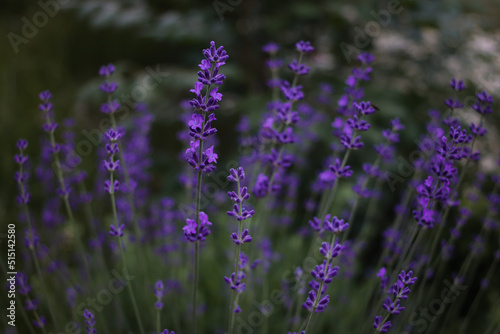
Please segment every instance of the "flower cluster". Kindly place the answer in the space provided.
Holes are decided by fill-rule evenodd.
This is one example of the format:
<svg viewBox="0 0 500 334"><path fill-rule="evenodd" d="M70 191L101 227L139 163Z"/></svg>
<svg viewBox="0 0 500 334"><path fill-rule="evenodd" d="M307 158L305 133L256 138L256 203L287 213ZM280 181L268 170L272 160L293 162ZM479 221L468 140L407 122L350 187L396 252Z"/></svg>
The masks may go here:
<svg viewBox="0 0 500 334"><path fill-rule="evenodd" d="M444 130L437 128L434 130L440 138L436 143L436 153L431 159L429 165L429 176L425 179L424 183L417 186L417 202L419 207L413 211L414 218L421 227L432 228L437 218L437 214L434 207L437 202L441 202L446 205L455 205L459 203L453 199L455 195L449 186L457 179L458 173L455 163L464 158L468 158L475 160L480 157L476 154L470 154L471 150L468 145L474 138L467 134L466 130L457 125L457 127L451 126L448 133L448 137L444 136Z"/></svg>
<svg viewBox="0 0 500 334"><path fill-rule="evenodd" d="M205 57L199 65L198 80L190 91L197 96L189 102L193 108L195 112L188 123L189 129L189 134L193 139L190 143L190 147L186 151L186 159L190 166L205 173L209 173L216 169L214 165L217 162L218 156L214 151L214 145L203 151L203 144L206 139L215 134L218 131L212 127L212 122L216 120L215 114L211 113L219 108L218 104L222 99L222 94L218 92L219 87L212 87L215 85L220 86L225 78L224 74L219 73L220 67L224 65L228 56L222 45L218 48L215 47L215 42L211 41L209 49L202 50Z"/></svg>
<svg viewBox="0 0 500 334"><path fill-rule="evenodd" d="M207 219L209 219L206 213L200 211L198 218L198 223L192 219L186 219L186 225L183 227L184 235L188 241L193 242L204 241L206 236L210 235L210 226L213 224Z"/></svg>
<svg viewBox="0 0 500 334"><path fill-rule="evenodd" d="M93 334L97 333L96 329L95 328L95 319L93 314L87 309L86 308L83 314L83 315L85 319L86 328L87 334Z"/></svg>
<svg viewBox="0 0 500 334"><path fill-rule="evenodd" d="M263 163L269 166L270 175L263 173L259 174L253 189L253 194L259 198L264 197L270 192L276 191L280 188L277 181L280 172L292 165L293 157L285 153L285 145L294 143L297 140L292 127L300 121L299 113L294 108L294 104L305 97L301 85L296 85L299 77L309 73L310 68L302 63L303 55L313 52L314 49L309 42L300 41L296 44L296 48L299 53L299 59L287 65L294 75L292 83L286 80L278 80L273 70L273 86L278 81L280 89L285 101L274 100L268 106L272 114L265 115L263 123L260 130L259 137L263 144L270 144L271 148L268 154L261 152L260 158ZM277 45L271 44L265 51L268 49L273 50L273 55L277 50Z"/></svg>
<svg viewBox="0 0 500 334"><path fill-rule="evenodd" d="M25 296L25 310L33 312L35 319L31 320L36 328L44 328L47 322L45 316L39 316L38 311L37 313L38 300L30 298L29 294L31 291L31 287L28 283L27 275L24 272L18 271L15 278L16 290L19 295Z"/></svg>
<svg viewBox="0 0 500 334"><path fill-rule="evenodd" d="M368 65L374 61L374 56L367 52L359 54L357 59L361 62L362 66L357 68L352 69L352 74L345 80L346 87L343 94L338 101L338 113L346 117L349 117L355 114L354 103L361 100L364 96L364 92L363 88L358 86L364 81L369 81L372 67Z"/></svg>
<svg viewBox="0 0 500 334"><path fill-rule="evenodd" d="M331 283L333 278L338 274L339 267L332 265L333 260L339 256L343 248L341 244L335 242L337 235L341 232L346 230L349 226L343 219L339 219L328 214L323 221L315 217L312 221L309 221L310 226L319 233L326 231L332 233L332 238L331 242L323 242L319 250L320 254L324 257L323 263L315 266L311 273L313 279L308 283L311 289L303 306L311 313L319 313L325 310L329 302L329 295L325 294L329 283Z"/></svg>
<svg viewBox="0 0 500 334"><path fill-rule="evenodd" d="M120 184L118 180L114 178L116 172L120 166L120 160L115 158L119 151L118 141L122 136L121 132L117 131L113 129L109 129L105 134L105 136L108 141L106 145L106 151L108 155L108 159L103 161L104 167L109 173L109 178L104 183L104 187L105 191L109 193L112 197L114 202L114 195L119 188ZM122 224L119 226L110 225L110 231L109 233L111 236L122 237L124 233L125 224Z"/></svg>
<svg viewBox="0 0 500 334"><path fill-rule="evenodd" d="M231 233L231 239L237 246L235 270L229 277L224 277L224 279L237 294L242 293L245 289L245 283L242 282L246 275L243 270L245 267L248 260L244 254L240 250L240 246L245 243L251 242L252 238L248 229L242 229L242 222L252 217L256 211L252 210L248 210L243 207L243 203L251 197L246 187L241 187L241 183L245 178L245 173L243 167L239 167L236 169L230 169L230 175L226 178L231 182L236 182L237 186L237 192L232 191L228 192L228 196L234 203L232 211L227 211L227 215L236 219L239 223L238 233ZM234 313L238 313L242 311L235 299L234 305L231 305Z"/></svg>
<svg viewBox="0 0 500 334"><path fill-rule="evenodd" d="M16 201L20 204L25 205L29 203L31 196L29 192L27 191L27 187L26 182L28 178L28 173L24 170L26 162L28 161L28 156L24 154L24 152L28 145L28 141L24 139L19 139L16 145L20 153L14 155L14 159L15 163L19 165L19 171L15 172L14 177L15 180L18 185L19 189L19 194Z"/></svg>
<svg viewBox="0 0 500 334"><path fill-rule="evenodd" d="M115 71L115 67L113 64L103 65L99 70L99 74L107 79L99 87L100 90L108 95L107 101L101 105L100 109L102 113L108 114L112 114L116 112L121 106L118 100L112 98L112 93L115 92L118 87L117 83L109 80L111 76Z"/></svg>
<svg viewBox="0 0 500 334"><path fill-rule="evenodd" d="M160 310L162 309L164 305L162 300L165 292L164 291L164 286L162 281L160 280L158 280L155 285L154 289L156 300L155 304L155 308L158 310Z"/></svg>
<svg viewBox="0 0 500 334"><path fill-rule="evenodd" d="M382 316L376 316L373 325L377 332L386 332L392 327L391 321L388 320L391 315L396 315L401 313L406 307L401 306L401 300L406 300L410 292L409 286L413 285L416 281L418 277L413 277L413 273L411 270L407 273L403 269L398 276L398 280L389 288L388 293L389 296L386 298L383 304L383 308L387 311L387 315L383 320ZM391 295L395 297L391 298Z"/></svg>

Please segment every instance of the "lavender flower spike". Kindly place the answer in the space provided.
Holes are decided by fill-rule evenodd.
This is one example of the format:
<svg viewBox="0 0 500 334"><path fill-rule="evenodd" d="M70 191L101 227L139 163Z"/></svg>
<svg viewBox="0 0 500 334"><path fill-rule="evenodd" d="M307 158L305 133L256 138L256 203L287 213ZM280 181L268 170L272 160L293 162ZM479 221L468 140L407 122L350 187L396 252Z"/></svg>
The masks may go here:
<svg viewBox="0 0 500 334"><path fill-rule="evenodd" d="M403 269L398 276L398 280L389 288L388 293L388 297L384 300L383 308L388 312L384 319L380 316L376 316L374 320L373 327L375 328L375 332L384 333L388 331L391 327L391 321L389 321L390 316L399 314L406 308L403 306L401 306L401 300L406 300L410 292L409 286L413 285L416 281L418 277L413 277L413 272L411 271L407 272ZM391 295L395 297L391 299Z"/></svg>
<svg viewBox="0 0 500 334"><path fill-rule="evenodd" d="M97 333L96 329L95 328L95 319L93 314L87 309L86 308L83 315L85 319L85 321L87 334L93 334Z"/></svg>

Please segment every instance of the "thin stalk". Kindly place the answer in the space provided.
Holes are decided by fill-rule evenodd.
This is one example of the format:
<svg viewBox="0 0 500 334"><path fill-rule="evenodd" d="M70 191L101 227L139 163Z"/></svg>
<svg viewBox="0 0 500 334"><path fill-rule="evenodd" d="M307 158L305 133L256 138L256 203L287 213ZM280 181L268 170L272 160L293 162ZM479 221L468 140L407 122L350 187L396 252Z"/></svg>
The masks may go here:
<svg viewBox="0 0 500 334"><path fill-rule="evenodd" d="M127 285L128 290L132 303L134 311L139 327L141 334L145 334L141 319L140 317L138 308L132 287L131 283L130 281ZM127 263L125 253L123 247L123 243L121 237L117 236L119 238L118 240L120 252L122 259L124 267L124 273L125 277L129 277ZM114 222L118 229L119 227L119 223L117 214L116 203L114 193L114 189L110 193ZM110 173L110 187L113 187L114 182L113 177L113 173Z"/></svg>
<svg viewBox="0 0 500 334"><path fill-rule="evenodd" d="M132 190L130 186L130 175L128 171L127 165L123 153L123 148L120 142L118 142L119 150L118 152L120 161L120 167L122 168L126 185L128 190L127 195L128 202L131 210L132 215L132 219L134 227L134 231L137 237L140 241L141 235L137 220L137 213L134 202L133 198L133 194ZM118 129L117 123L115 117L113 113L111 113L110 118L112 125L112 129ZM111 103L111 97L109 94L108 99L108 103Z"/></svg>
<svg viewBox="0 0 500 334"><path fill-rule="evenodd" d="M391 313L388 313L382 321L379 327L388 321L391 315ZM377 327L375 330L375 333L379 332Z"/></svg>
<svg viewBox="0 0 500 334"><path fill-rule="evenodd" d="M321 221L324 220L328 210L332 204L334 198L336 193L337 185L338 181L338 177L334 180L334 184L330 190L326 203L321 212ZM341 165L340 169L344 168L347 162L349 156L351 152L351 149L347 149L346 153L344 155ZM357 131L353 131L353 133L351 137L351 141L355 136Z"/></svg>
<svg viewBox="0 0 500 334"><path fill-rule="evenodd" d="M40 318L36 309L34 309L33 312L34 316L36 320L39 324L44 324L40 321ZM44 334L46 334L45 326L43 325L42 325L41 329L43 333ZM32 301L28 294L26 296L27 300L31 303Z"/></svg>
<svg viewBox="0 0 500 334"><path fill-rule="evenodd" d="M194 247L195 247L194 254L194 273L192 291L192 310L193 332L195 334L197 331L196 306L197 294L199 275L199 241L196 241ZM195 220L198 228L199 225L199 218L201 199L202 173L200 169L197 172L197 180L196 197ZM201 160L202 155L203 145L203 141L199 138L199 148L198 155Z"/></svg>
<svg viewBox="0 0 500 334"><path fill-rule="evenodd" d="M486 290L482 288L480 288L480 290L475 296L471 306L464 321L461 326L460 331L460 333L465 333L468 325L478 307L482 297ZM498 259L496 257L495 259L490 266L487 273L486 278L487 281L490 282L495 270L498 263Z"/></svg>
<svg viewBox="0 0 500 334"><path fill-rule="evenodd" d="M238 294L234 288L232 292L230 307L229 308L230 313L229 315L230 323L228 328L228 332L231 333L233 332L235 316L234 310L234 306L237 302L238 298ZM236 245L235 267L234 271L235 279L238 279L238 271L240 263L241 243ZM242 231L242 222L244 221L239 221L238 234L238 239L241 235ZM237 184L237 195L240 196L241 191L240 182L238 179ZM239 205L239 214L241 217L243 208L242 207L242 203L240 200Z"/></svg>
<svg viewBox="0 0 500 334"><path fill-rule="evenodd" d="M27 204L23 204L24 213L27 221L30 234L30 238L31 240L29 248L36 267L37 273L40 279L43 291L47 300L47 304L49 309L49 312L53 322L56 329L58 328L51 301L48 292L44 277L41 270L34 248L35 247L33 237L33 229L32 225L31 218ZM23 183L19 181L19 185L22 198L25 198L25 191ZM21 164L19 172L22 178L23 172L23 167Z"/></svg>
<svg viewBox="0 0 500 334"><path fill-rule="evenodd" d="M307 331L311 323L313 316L317 309L318 303L320 302L323 288L324 284L324 281L322 280L319 287L317 291L316 298L313 304L313 308L308 317L304 331L304 334L307 334ZM328 259L325 264L323 275L325 278L329 267L332 262L333 258L328 258ZM330 245L330 249L332 249L335 244L336 234L333 234L332 239Z"/></svg>
<svg viewBox="0 0 500 334"><path fill-rule="evenodd" d="M160 311L158 308L156 311L156 333L158 334L162 333L160 331Z"/></svg>
<svg viewBox="0 0 500 334"><path fill-rule="evenodd" d="M24 308L25 307L19 307L20 310L24 320L31 334L36 334L34 329L30 321ZM22 303L20 298L16 295L16 300L19 305L23 304Z"/></svg>
<svg viewBox="0 0 500 334"><path fill-rule="evenodd" d="M76 234L77 246L79 250L84 266L87 277L93 288L93 281L85 254L84 248L80 236L77 232L76 224L72 210L69 201L69 195L67 191L66 186L63 175L58 152L56 149L56 143L54 133L53 131L49 131L49 136L53 153L54 164L56 177L62 192L64 193L63 200L68 219L69 219L72 230ZM46 120L46 124L50 126L50 118L47 114Z"/></svg>

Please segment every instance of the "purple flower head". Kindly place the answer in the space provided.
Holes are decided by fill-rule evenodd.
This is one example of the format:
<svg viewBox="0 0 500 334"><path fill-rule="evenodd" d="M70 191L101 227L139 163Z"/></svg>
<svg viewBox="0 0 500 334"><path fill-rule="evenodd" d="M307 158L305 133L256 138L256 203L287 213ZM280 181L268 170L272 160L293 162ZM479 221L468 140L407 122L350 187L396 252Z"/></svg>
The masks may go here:
<svg viewBox="0 0 500 334"><path fill-rule="evenodd" d="M243 167L242 168L241 166L236 169L231 168L230 171L230 175L227 177L228 181L235 182L243 181L245 178L245 173Z"/></svg>
<svg viewBox="0 0 500 334"><path fill-rule="evenodd" d="M375 328L377 332L385 333L386 332L391 328L391 322L389 321L382 323L383 320L381 316L376 316L373 324L373 328Z"/></svg>
<svg viewBox="0 0 500 334"><path fill-rule="evenodd" d="M479 125L476 126L475 123L471 123L470 126L471 131L473 135L481 137L485 135L487 133L487 129L482 127Z"/></svg>
<svg viewBox="0 0 500 334"><path fill-rule="evenodd" d="M157 299L155 303L155 308L159 310L161 310L162 309L164 305L162 301L162 299L164 295L164 286L162 281L160 280L158 280L155 285L154 292L155 292L155 296Z"/></svg>
<svg viewBox="0 0 500 334"><path fill-rule="evenodd" d="M464 88L466 88L464 83L463 80L457 80L454 78L452 78L451 82L450 80L450 85L452 89L456 91L461 91L466 89Z"/></svg>
<svg viewBox="0 0 500 334"><path fill-rule="evenodd" d="M286 100L289 101L294 102L300 100L304 98L304 94L302 90L302 86L301 85L292 87L288 81L284 80L282 84L281 85L281 90Z"/></svg>
<svg viewBox="0 0 500 334"><path fill-rule="evenodd" d="M257 198L261 198L266 196L268 192L269 185L269 181L268 177L264 174L260 173L257 177L257 179L255 185L253 189L253 193Z"/></svg>
<svg viewBox="0 0 500 334"><path fill-rule="evenodd" d="M387 141L391 143L395 143L399 142L399 135L397 132L393 132L393 130L392 130L387 129L382 131L382 134Z"/></svg>
<svg viewBox="0 0 500 334"><path fill-rule="evenodd" d="M44 328L47 321L46 320L45 316L39 316L39 319L33 319L32 321L34 326L38 328ZM88 333L90 333L89 331Z"/></svg>
<svg viewBox="0 0 500 334"><path fill-rule="evenodd" d="M362 64L366 65L372 63L374 60L374 56L371 54L367 52L362 52L364 53L359 54L357 58Z"/></svg>
<svg viewBox="0 0 500 334"><path fill-rule="evenodd" d="M38 301L35 299L27 299L25 302L25 309L28 311L32 311L36 310L36 309L38 305Z"/></svg>
<svg viewBox="0 0 500 334"><path fill-rule="evenodd" d="M116 82L112 82L104 81L99 88L99 89L105 93L110 94L114 92L117 88L118 86Z"/></svg>
<svg viewBox="0 0 500 334"><path fill-rule="evenodd" d="M212 223L208 221L208 217L206 213L200 211L199 216L199 225L194 220L190 219L186 219L186 224L183 228L184 234L188 241L193 242L204 241L206 237L210 234L210 227Z"/></svg>
<svg viewBox="0 0 500 334"><path fill-rule="evenodd" d="M48 90L41 92L39 95L40 100L45 101L43 102L48 102L50 99L51 101L52 95L49 90Z"/></svg>
<svg viewBox="0 0 500 334"><path fill-rule="evenodd" d="M24 139L19 139L16 144L16 146L20 151L24 151L28 146L28 141Z"/></svg>
<svg viewBox="0 0 500 334"><path fill-rule="evenodd" d="M111 184L111 180L107 180L106 179L104 188L107 193L112 194L119 190L119 186L120 184L118 180L115 180L114 179L113 184Z"/></svg>
<svg viewBox="0 0 500 334"><path fill-rule="evenodd" d="M224 281L229 284L231 289L235 290L238 293L242 293L245 289L246 284L241 281L246 277L246 276L244 272L243 271L239 271L237 275L233 272L230 277L224 277Z"/></svg>
<svg viewBox="0 0 500 334"><path fill-rule="evenodd" d="M105 134L106 138L112 143L117 141L121 138L122 134L122 133L113 129L109 129Z"/></svg>
<svg viewBox="0 0 500 334"><path fill-rule="evenodd" d="M400 131L404 129L405 127L402 123L401 125L399 118L394 118L391 122L393 132L394 131Z"/></svg>
<svg viewBox="0 0 500 334"><path fill-rule="evenodd" d="M319 313L324 311L326 308L329 302L329 296L327 295L323 296L317 303L317 294L315 290L310 290L309 293L305 303L303 303L303 307L307 309L311 313L315 307L316 309L315 313Z"/></svg>
<svg viewBox="0 0 500 334"><path fill-rule="evenodd" d="M110 229L109 234L112 236L118 237L122 237L124 234L125 225L123 224L121 224L117 229L114 225L110 225Z"/></svg>
<svg viewBox="0 0 500 334"><path fill-rule="evenodd" d="M358 131L366 131L370 128L370 124L363 120L360 120L357 115L355 115L351 118L347 119L347 124L352 128Z"/></svg>
<svg viewBox="0 0 500 334"><path fill-rule="evenodd" d="M262 47L262 51L269 54L273 54L277 52L279 49L279 45L273 42L269 42Z"/></svg>
<svg viewBox="0 0 500 334"><path fill-rule="evenodd" d="M101 111L102 112L106 114L111 114L115 112L120 108L121 105L116 99L109 102L107 102L101 105L100 109Z"/></svg>
<svg viewBox="0 0 500 334"><path fill-rule="evenodd" d="M394 302L389 298L387 298L384 303L383 306L384 309L389 313L396 315L401 313L405 308L406 307L400 306L401 301L400 299L396 299Z"/></svg>
<svg viewBox="0 0 500 334"><path fill-rule="evenodd" d="M340 139L341 143L345 148L354 150L361 149L364 145L363 141L362 143L361 140L361 136L358 136L354 138L352 138L344 134L342 134Z"/></svg>
<svg viewBox="0 0 500 334"><path fill-rule="evenodd" d="M309 73L310 68L304 64L300 64L296 61L298 60L293 60L292 63L288 64L288 68L293 72L298 75L305 75Z"/></svg>
<svg viewBox="0 0 500 334"><path fill-rule="evenodd" d="M283 61L280 59L270 59L266 61L266 66L271 69L271 70L280 68L283 64ZM276 84L281 83L280 79L278 78L275 79L279 81L277 81ZM272 82L270 83L273 85L276 83ZM276 86L272 86L275 87L277 87ZM280 85L276 85L278 86Z"/></svg>
<svg viewBox="0 0 500 334"><path fill-rule="evenodd" d="M308 41L299 41L296 45L297 50L302 53L309 53L314 51L314 47L312 47L310 42Z"/></svg>
<svg viewBox="0 0 500 334"><path fill-rule="evenodd" d="M87 334L94 334L97 332L95 328L95 319L93 314L87 309L86 308L83 315L84 317L86 326Z"/></svg>
<svg viewBox="0 0 500 334"><path fill-rule="evenodd" d="M492 96L487 94L485 90L483 92L476 94L476 100L472 107L473 109L482 115L484 115L491 114L493 110L491 105L493 102L493 98Z"/></svg>
<svg viewBox="0 0 500 334"><path fill-rule="evenodd" d="M203 54L207 60L213 63L217 63L222 65L226 63L225 62L229 57L223 46L216 48L215 43L216 42L212 41L210 43L210 48L206 49L203 50Z"/></svg>
<svg viewBox="0 0 500 334"><path fill-rule="evenodd" d="M425 208L421 210L414 210L413 212L414 218L418 224L419 226L427 228L433 228L434 227L435 217L436 213L431 209L427 209Z"/></svg>
<svg viewBox="0 0 500 334"><path fill-rule="evenodd" d="M338 257L341 253L343 249L342 245L341 245L337 243L332 248L328 242L323 242L320 248L320 254L324 256L325 258L330 259Z"/></svg>
<svg viewBox="0 0 500 334"><path fill-rule="evenodd" d="M205 151L205 154L207 158L208 163L216 163L218 158L218 156L217 154L213 152L214 147L213 145Z"/></svg>
<svg viewBox="0 0 500 334"><path fill-rule="evenodd" d="M236 245L238 245L250 242L253 240L250 234L248 229L244 229L238 237L238 234L236 233L232 233L231 238Z"/></svg>
<svg viewBox="0 0 500 334"><path fill-rule="evenodd" d="M351 177L353 172L352 171L350 167L350 166L341 167L341 163L339 159L337 158L334 164L329 166L330 170L334 172L337 177L343 178L347 178Z"/></svg>
<svg viewBox="0 0 500 334"><path fill-rule="evenodd" d="M460 99L447 98L449 99L445 100L445 105L451 109L461 109L465 106L458 100Z"/></svg>
<svg viewBox="0 0 500 334"><path fill-rule="evenodd" d="M345 230L349 227L349 224L343 221L345 220L341 219L340 219L335 216L330 220L325 218L324 227L325 230L331 232L335 234L339 234L341 232ZM329 217L328 214L327 217Z"/></svg>
<svg viewBox="0 0 500 334"><path fill-rule="evenodd" d="M101 66L99 70L99 75L107 77L111 76L114 72L115 71L115 67L114 65L110 63L111 64Z"/></svg>
<svg viewBox="0 0 500 334"><path fill-rule="evenodd" d="M356 111L360 113L362 115L368 115L372 114L376 112L376 110L371 104L369 101L364 101L360 102L356 102L353 104Z"/></svg>

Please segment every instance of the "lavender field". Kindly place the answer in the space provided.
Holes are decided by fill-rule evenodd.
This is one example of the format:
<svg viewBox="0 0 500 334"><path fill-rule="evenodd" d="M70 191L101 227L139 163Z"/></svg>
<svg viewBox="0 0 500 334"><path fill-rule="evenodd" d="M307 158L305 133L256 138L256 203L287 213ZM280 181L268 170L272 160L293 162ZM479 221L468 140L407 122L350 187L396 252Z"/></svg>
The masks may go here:
<svg viewBox="0 0 500 334"><path fill-rule="evenodd" d="M500 4L495 1L464 2L404 1L302 1L275 2L232 0L199 1L25 0L0 3L0 31L4 36L0 61L2 88L0 92L2 152L0 212L2 218L0 262L4 279L0 333L36 334L190 334L441 333L473 333L500 334L500 241L499 226L500 186L500 119L498 109L500 82Z"/></svg>

